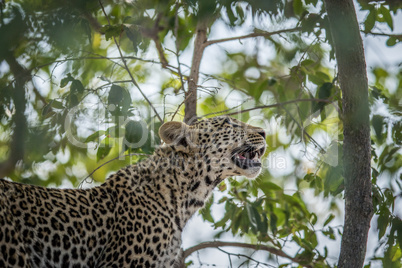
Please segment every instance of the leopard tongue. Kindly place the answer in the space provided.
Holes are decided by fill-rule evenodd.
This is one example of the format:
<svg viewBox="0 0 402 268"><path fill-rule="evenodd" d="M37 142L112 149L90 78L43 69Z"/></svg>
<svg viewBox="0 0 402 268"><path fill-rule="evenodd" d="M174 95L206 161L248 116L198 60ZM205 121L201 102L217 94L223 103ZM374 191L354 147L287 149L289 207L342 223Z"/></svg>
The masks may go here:
<svg viewBox="0 0 402 268"><path fill-rule="evenodd" d="M245 156L241 153L239 154L237 154L237 158L240 159L246 159L254 161L258 161L259 159L259 154L257 154L259 153L251 154L255 156L251 159L250 157L246 157L251 155L250 154L246 154L246 156Z"/></svg>

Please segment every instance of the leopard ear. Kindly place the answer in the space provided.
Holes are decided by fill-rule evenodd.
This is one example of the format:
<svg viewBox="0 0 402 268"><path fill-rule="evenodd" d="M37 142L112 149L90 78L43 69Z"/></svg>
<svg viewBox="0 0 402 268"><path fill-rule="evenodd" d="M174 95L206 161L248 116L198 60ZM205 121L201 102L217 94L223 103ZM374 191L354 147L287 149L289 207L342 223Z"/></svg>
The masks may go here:
<svg viewBox="0 0 402 268"><path fill-rule="evenodd" d="M187 124L181 122L171 121L172 122L167 122L162 125L159 130L159 135L164 142L169 145L175 145L179 147L184 147L183 149L188 147L187 141L186 140L186 136L188 133L188 125L185 125Z"/></svg>

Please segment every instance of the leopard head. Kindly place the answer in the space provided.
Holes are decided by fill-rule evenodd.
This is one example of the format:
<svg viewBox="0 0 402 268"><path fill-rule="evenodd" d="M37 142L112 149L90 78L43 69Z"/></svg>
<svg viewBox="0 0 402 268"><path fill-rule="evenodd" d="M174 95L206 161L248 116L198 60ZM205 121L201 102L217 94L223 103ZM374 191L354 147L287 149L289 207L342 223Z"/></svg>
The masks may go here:
<svg viewBox="0 0 402 268"><path fill-rule="evenodd" d="M260 172L262 167L261 158L264 154L266 149L265 132L262 128L252 126L230 117L224 116L220 116L199 121L192 125L188 125L181 122L168 122L162 125L159 131L159 135L165 143L176 151L196 158L203 162L203 166L209 171L217 172L224 177L242 175L251 178L256 177Z"/></svg>

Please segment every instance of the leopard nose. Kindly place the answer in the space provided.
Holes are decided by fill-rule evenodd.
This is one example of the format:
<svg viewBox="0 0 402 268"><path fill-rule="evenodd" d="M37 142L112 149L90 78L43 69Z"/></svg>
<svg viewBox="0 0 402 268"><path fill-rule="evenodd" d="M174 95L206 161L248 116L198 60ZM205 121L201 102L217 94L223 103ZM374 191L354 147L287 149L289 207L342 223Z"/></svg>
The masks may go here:
<svg viewBox="0 0 402 268"><path fill-rule="evenodd" d="M266 138L266 134L264 130L260 130L262 131L258 131L258 135L259 134L265 139Z"/></svg>

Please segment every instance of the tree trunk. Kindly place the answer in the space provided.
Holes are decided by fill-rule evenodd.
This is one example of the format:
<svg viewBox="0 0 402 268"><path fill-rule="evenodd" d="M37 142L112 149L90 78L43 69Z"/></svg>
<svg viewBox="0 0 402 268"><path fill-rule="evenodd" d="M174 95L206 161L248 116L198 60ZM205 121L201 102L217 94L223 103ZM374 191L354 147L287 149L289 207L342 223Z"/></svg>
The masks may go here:
<svg viewBox="0 0 402 268"><path fill-rule="evenodd" d="M6 177L11 174L14 170L16 165L19 160L23 160L24 156L24 151L25 139L27 128L27 124L24 112L25 112L26 101L25 96L25 83L30 79L30 75L28 71L21 65L18 62L14 56L14 51L7 53L5 59L11 70L14 76L15 81L13 90L12 95L15 111L13 118L13 122L14 124L12 137L9 148L10 152L7 160L0 163L0 178Z"/></svg>
<svg viewBox="0 0 402 268"><path fill-rule="evenodd" d="M354 7L352 0L324 0L328 14L330 29L332 35L338 67L338 73L339 81L342 92L344 137L343 152L345 187L345 221L338 267L350 267L357 268L363 266L365 257L368 232L373 212L371 189L371 153L368 94L368 85L363 45Z"/></svg>
<svg viewBox="0 0 402 268"><path fill-rule="evenodd" d="M205 44L207 40L207 24L206 20L199 20L196 30L196 35L194 45L194 49L190 74L188 84L188 90L185 96L185 112L184 123L191 124L196 121L197 117L197 111L196 113L197 103L197 88L199 75L200 65L203 54L205 48Z"/></svg>

